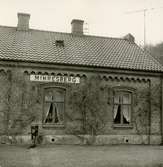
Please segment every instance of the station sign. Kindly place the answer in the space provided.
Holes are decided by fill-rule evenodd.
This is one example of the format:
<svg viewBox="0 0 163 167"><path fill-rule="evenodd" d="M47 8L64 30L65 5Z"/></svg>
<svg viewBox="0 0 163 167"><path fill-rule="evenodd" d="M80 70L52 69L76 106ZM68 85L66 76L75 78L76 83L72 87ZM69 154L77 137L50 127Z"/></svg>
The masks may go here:
<svg viewBox="0 0 163 167"><path fill-rule="evenodd" d="M80 79L79 77L67 76L61 76L47 75L30 75L30 81L45 82L50 82L65 83L71 83L78 84L80 83Z"/></svg>

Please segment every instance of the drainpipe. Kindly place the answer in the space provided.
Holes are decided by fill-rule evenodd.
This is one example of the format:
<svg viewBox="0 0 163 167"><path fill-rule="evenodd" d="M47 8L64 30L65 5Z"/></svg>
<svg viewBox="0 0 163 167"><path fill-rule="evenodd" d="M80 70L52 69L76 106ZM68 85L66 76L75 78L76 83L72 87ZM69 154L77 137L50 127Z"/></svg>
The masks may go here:
<svg viewBox="0 0 163 167"><path fill-rule="evenodd" d="M160 117L160 124L161 138L161 145L163 145L163 77L161 74L161 104Z"/></svg>
<svg viewBox="0 0 163 167"><path fill-rule="evenodd" d="M149 114L148 121L149 125L148 123L148 130L149 128L148 133L148 144L150 145L151 129L151 80L149 80Z"/></svg>

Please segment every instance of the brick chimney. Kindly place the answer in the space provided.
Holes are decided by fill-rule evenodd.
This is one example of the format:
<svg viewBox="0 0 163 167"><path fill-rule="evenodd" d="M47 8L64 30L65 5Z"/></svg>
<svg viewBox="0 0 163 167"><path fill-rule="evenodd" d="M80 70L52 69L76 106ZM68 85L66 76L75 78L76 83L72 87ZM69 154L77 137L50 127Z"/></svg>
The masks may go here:
<svg viewBox="0 0 163 167"><path fill-rule="evenodd" d="M84 21L82 20L73 19L71 23L71 30L72 34L79 35L83 35L83 27Z"/></svg>
<svg viewBox="0 0 163 167"><path fill-rule="evenodd" d="M19 13L17 14L18 18L17 30L24 31L28 31L29 29L29 24L30 14L24 13Z"/></svg>

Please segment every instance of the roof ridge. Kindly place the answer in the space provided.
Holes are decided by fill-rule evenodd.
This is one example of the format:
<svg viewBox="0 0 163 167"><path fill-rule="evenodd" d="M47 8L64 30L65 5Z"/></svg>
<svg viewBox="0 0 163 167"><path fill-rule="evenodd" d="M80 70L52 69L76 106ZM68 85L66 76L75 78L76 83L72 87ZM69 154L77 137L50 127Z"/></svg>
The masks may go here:
<svg viewBox="0 0 163 167"><path fill-rule="evenodd" d="M81 35L73 34L69 32L61 32L57 31L47 30L36 29L30 28L32 29L28 29L30 30L42 32L53 33L63 34L67 35L71 35L75 37L88 37L99 38L112 39L123 40L128 41L126 39L118 37L109 37L105 36L91 35L87 35L85 34Z"/></svg>
<svg viewBox="0 0 163 167"><path fill-rule="evenodd" d="M16 27L14 26L12 26L0 25L0 27L5 28L15 28L16 30Z"/></svg>
<svg viewBox="0 0 163 167"><path fill-rule="evenodd" d="M32 29L28 29L30 30L42 32L53 33L63 34L67 35L71 35L75 37L92 37L99 38L112 39L123 40L128 41L126 39L118 37L113 37L105 36L91 35L85 35L87 34L80 35L74 34L67 32L63 32L48 30L36 29L30 28Z"/></svg>
<svg viewBox="0 0 163 167"><path fill-rule="evenodd" d="M123 38L117 37L111 37L107 36L93 35L88 35L84 34L82 35L78 35L67 32L61 32L57 31L47 30L39 29L31 28L30 27L29 32L32 31L44 32L51 33L56 33L60 34L71 35L75 37L88 37L99 38L108 39L123 40L128 41L122 37ZM5 28L12 28L16 29L16 27L14 26L10 26L0 25L0 27ZM27 30L26 32L28 32Z"/></svg>

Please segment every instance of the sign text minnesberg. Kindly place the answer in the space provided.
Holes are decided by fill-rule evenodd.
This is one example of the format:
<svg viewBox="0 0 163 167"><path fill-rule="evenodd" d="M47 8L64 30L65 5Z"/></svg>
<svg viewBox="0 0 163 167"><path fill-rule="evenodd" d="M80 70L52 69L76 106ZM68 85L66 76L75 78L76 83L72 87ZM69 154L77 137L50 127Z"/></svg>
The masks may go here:
<svg viewBox="0 0 163 167"><path fill-rule="evenodd" d="M67 76L60 76L46 75L30 75L30 81L34 81L45 82L51 82L66 83L73 83L77 84L80 83L80 79L79 77Z"/></svg>

